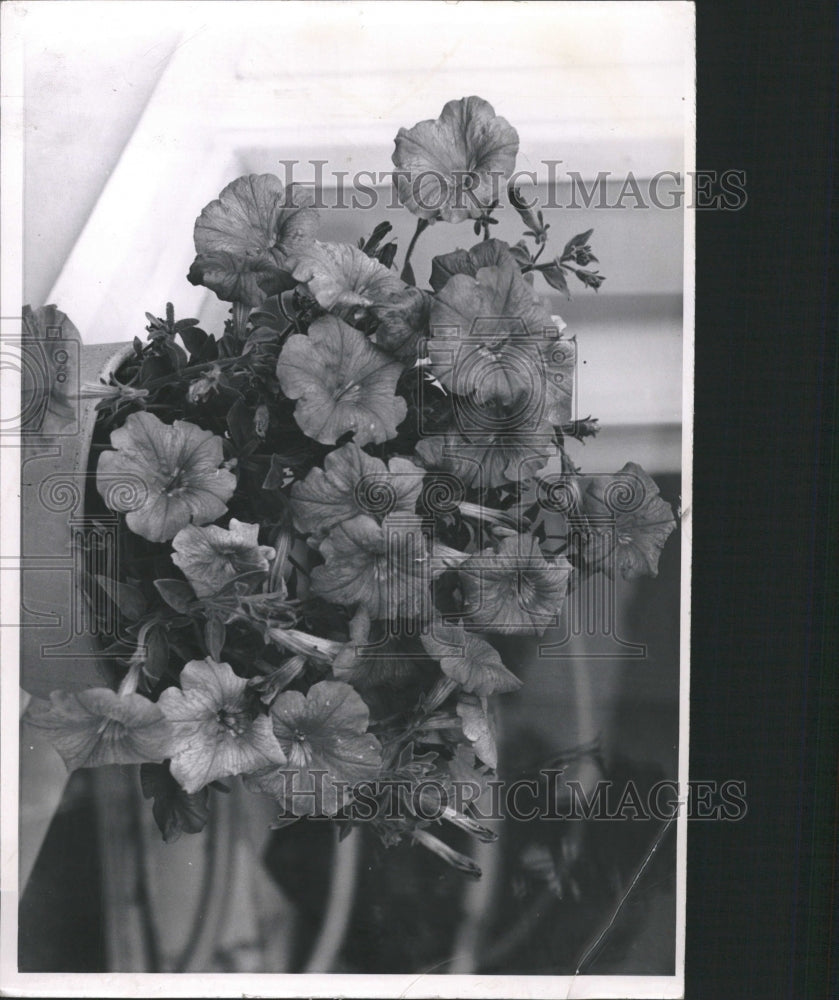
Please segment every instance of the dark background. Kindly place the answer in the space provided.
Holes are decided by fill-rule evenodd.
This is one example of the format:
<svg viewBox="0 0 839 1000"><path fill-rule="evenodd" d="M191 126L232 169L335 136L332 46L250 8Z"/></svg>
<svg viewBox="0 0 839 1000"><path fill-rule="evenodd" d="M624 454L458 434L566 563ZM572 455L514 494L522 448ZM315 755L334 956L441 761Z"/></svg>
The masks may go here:
<svg viewBox="0 0 839 1000"><path fill-rule="evenodd" d="M698 168L747 170L748 205L740 212L697 212L696 410L690 763L691 777L746 780L749 813L736 824L690 823L688 831L687 998L837 998L837 920L836 916L837 574L837 281L835 184L837 83L837 5L828 3L698 4Z"/></svg>

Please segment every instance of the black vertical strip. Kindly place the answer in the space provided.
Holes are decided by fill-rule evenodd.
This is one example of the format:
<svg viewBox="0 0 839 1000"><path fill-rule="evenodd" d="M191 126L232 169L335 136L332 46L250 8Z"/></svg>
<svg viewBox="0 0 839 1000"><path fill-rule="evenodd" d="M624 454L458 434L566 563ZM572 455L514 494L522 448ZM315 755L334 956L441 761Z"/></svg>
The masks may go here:
<svg viewBox="0 0 839 1000"><path fill-rule="evenodd" d="M748 815L739 823L693 823L688 828L687 997L754 996L791 999L837 997L835 891L837 718L837 477L837 290L835 174L836 138L837 6L833 3L736 3L698 5L698 169L746 171L748 202L742 210L697 212L696 411L691 712L691 778L743 779L747 786Z"/></svg>

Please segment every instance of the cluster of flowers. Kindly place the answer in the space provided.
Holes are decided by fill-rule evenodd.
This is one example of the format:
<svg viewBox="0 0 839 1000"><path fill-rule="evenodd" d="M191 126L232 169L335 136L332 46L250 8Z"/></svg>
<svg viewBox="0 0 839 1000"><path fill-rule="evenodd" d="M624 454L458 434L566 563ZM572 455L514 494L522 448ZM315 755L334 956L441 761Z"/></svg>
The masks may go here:
<svg viewBox="0 0 839 1000"><path fill-rule="evenodd" d="M97 488L105 508L125 514L120 580L88 575L85 586L102 591L117 609L121 631L109 646L121 668L112 686L33 701L27 720L48 732L69 768L140 762L143 788L166 840L203 828L211 790L233 776L279 802L284 822L306 815L343 817L358 782L484 781L497 764L490 695L516 690L521 682L504 664L492 635L540 635L557 620L574 576L604 571L603 546L548 547L538 486L549 462L565 476L577 475L562 446L566 436L594 433L596 421L572 421L575 346L535 289L536 274L563 291L568 273L592 287L590 232L572 238L550 263L540 265L549 227L512 186L509 200L529 229L514 247L489 236L496 204L486 199L489 175L511 176L519 136L486 102L474 97L448 103L439 118L398 132L395 154L401 203L418 217L416 234L398 274L387 222L357 246L319 241L319 214L305 195L269 175L240 177L200 213L194 232L197 255L188 277L231 304L230 318L218 340L190 320L149 316L147 343L139 340L111 383L99 387ZM627 576L656 573L660 549L676 522L643 469L626 466L641 498L619 518L608 560ZM409 259L420 233L435 221L468 221L484 239L433 260L429 289L418 288ZM474 867L429 833L423 811L388 819L385 807L369 821L387 845L411 837L469 871ZM448 195L431 217L410 178L443 177ZM576 478L576 514L603 512L603 487ZM479 836L490 836L464 812L449 808L441 816Z"/></svg>

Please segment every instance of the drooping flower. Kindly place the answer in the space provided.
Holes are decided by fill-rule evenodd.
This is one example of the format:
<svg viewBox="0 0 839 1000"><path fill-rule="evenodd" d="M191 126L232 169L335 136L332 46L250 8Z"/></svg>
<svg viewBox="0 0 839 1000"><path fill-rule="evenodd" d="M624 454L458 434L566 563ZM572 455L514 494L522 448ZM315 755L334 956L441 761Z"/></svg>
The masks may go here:
<svg viewBox="0 0 839 1000"><path fill-rule="evenodd" d="M396 436L398 426L408 413L406 401L394 393L403 366L373 345L362 333L334 316L322 316L310 325L308 335L294 334L288 338L278 359L277 374L282 390L288 398L298 400L294 413L296 421L305 434L323 444L333 444L344 434L353 431L355 444L381 443Z"/></svg>
<svg viewBox="0 0 839 1000"><path fill-rule="evenodd" d="M507 483L527 481L557 453L552 426L545 421L533 426L520 426L517 422L504 420L504 413L487 408L480 414L460 414L455 427L443 434L423 438L416 447L416 455L426 467L454 474L466 488L481 489L501 486Z"/></svg>
<svg viewBox="0 0 839 1000"><path fill-rule="evenodd" d="M551 408L553 393L548 378L549 350L557 336L549 314L531 288L523 279L516 264L510 258L497 266L479 268L474 278L462 273L453 275L433 299L430 314L431 338L428 349L432 372L448 388L461 395L474 395L480 403L495 402L508 407L523 397L530 410L546 415Z"/></svg>
<svg viewBox="0 0 839 1000"><path fill-rule="evenodd" d="M291 508L295 523L300 531L323 534L336 524L363 513L381 520L388 514L394 512L414 513L425 472L406 459L395 457L385 466L384 462L369 455L352 441L327 454L323 469L313 468L304 481L295 483L291 491Z"/></svg>
<svg viewBox="0 0 839 1000"><path fill-rule="evenodd" d="M565 556L558 556L550 562L542 555L537 540L530 536L515 535L504 538L497 549L488 548L469 558L458 569L464 601L464 621L465 625L500 634L531 634L542 635L547 627L558 622L558 616L566 598L568 582L572 568Z"/></svg>
<svg viewBox="0 0 839 1000"><path fill-rule="evenodd" d="M636 463L629 462L608 482L601 477L594 478L584 495L584 508L587 514L593 515L600 520L614 523L614 534L611 530L598 532L599 543L594 567L609 570L612 566L619 569L624 579L633 579L642 576L657 577L660 554L669 536L677 525L670 505L660 497L659 490L653 479ZM612 542L604 547L603 541Z"/></svg>
<svg viewBox="0 0 839 1000"><path fill-rule="evenodd" d="M186 421L165 424L154 415L146 411L130 414L123 426L113 431L110 438L113 451L102 452L97 468L97 488L110 510L126 512L126 523L130 530L150 541L166 541L190 523L206 524L226 513L227 503L236 488L236 475L221 466L224 460L221 438Z"/></svg>
<svg viewBox="0 0 839 1000"><path fill-rule="evenodd" d="M396 274L355 246L344 244L315 241L300 252L293 274L295 280L305 284L307 292L325 309L342 311L347 319L354 307L369 307L377 303L384 303L405 286Z"/></svg>
<svg viewBox="0 0 839 1000"><path fill-rule="evenodd" d="M184 573L198 597L206 597L214 594L240 574L261 571L268 572L270 560L276 555L272 547L258 544L259 525L244 523L232 517L227 530L215 525L204 527L189 525L177 533L172 542L175 551L171 559Z"/></svg>
<svg viewBox="0 0 839 1000"><path fill-rule="evenodd" d="M387 516L381 525L368 515L361 515L334 526L320 546L325 563L311 571L312 592L333 603L363 608L372 619L412 619L424 613L428 605L431 574L427 543L420 518L412 515Z"/></svg>
<svg viewBox="0 0 839 1000"><path fill-rule="evenodd" d="M487 699L471 694L463 694L458 700L456 710L461 722L464 735L471 743L476 756L485 764L493 769L497 768L497 754L495 728L488 710Z"/></svg>
<svg viewBox="0 0 839 1000"><path fill-rule="evenodd" d="M128 764L163 761L169 754L173 730L160 707L138 693L119 694L109 688L95 688L77 693L53 691L49 702L34 698L28 707L24 718L27 723L48 733L50 740L64 760L68 770L112 764Z"/></svg>
<svg viewBox="0 0 839 1000"><path fill-rule="evenodd" d="M380 741L368 733L369 712L365 703L350 685L337 681L322 681L312 685L306 695L295 691L281 693L271 705L271 715L275 735L288 760L284 767L267 768L245 779L246 787L274 796L296 815L334 815L350 798L353 786L360 782L374 780L380 772L382 760Z"/></svg>
<svg viewBox="0 0 839 1000"><path fill-rule="evenodd" d="M437 617L430 632L422 637L422 643L429 656L439 660L443 673L459 683L465 691L483 697L495 693L517 690L521 685L521 681L505 667L498 652L484 639L459 625L445 623Z"/></svg>
<svg viewBox="0 0 839 1000"><path fill-rule="evenodd" d="M221 299L253 306L261 304L269 294L277 290L270 284L293 270L298 254L314 237L318 224L318 213L311 205L311 194L301 189L285 190L275 175L251 175L241 177L225 187L219 198L206 206L196 221L194 235L197 256L187 277L194 284L202 284L214 291Z"/></svg>
<svg viewBox="0 0 839 1000"><path fill-rule="evenodd" d="M486 100L473 96L446 103L438 119L421 121L410 129L401 128L397 135L392 159L395 166L394 181L400 202L420 218L459 222L480 217L496 201L514 167L519 145L518 132L503 118L495 115L493 107Z"/></svg>
<svg viewBox="0 0 839 1000"><path fill-rule="evenodd" d="M229 664L208 659L188 661L181 672L180 687L169 687L161 694L158 704L173 727L173 734L170 772L188 794L192 794L213 781L224 777L246 773L285 762L285 756L274 735L270 719L261 712L254 696L248 689L247 681L235 674Z"/></svg>

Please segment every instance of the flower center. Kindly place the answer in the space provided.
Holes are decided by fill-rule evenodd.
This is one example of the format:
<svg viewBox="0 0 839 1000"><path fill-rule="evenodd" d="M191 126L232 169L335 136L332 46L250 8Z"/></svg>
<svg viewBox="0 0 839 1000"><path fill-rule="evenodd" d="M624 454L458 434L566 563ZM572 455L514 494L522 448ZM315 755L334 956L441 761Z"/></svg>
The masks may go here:
<svg viewBox="0 0 839 1000"><path fill-rule="evenodd" d="M343 399L353 400L357 399L361 391L361 386L357 383L351 382L343 386L339 386L335 394L336 401Z"/></svg>
<svg viewBox="0 0 839 1000"><path fill-rule="evenodd" d="M242 737L246 730L246 720L243 714L232 712L225 708L221 708L217 713L217 720L219 724L219 729L224 733Z"/></svg>
<svg viewBox="0 0 839 1000"><path fill-rule="evenodd" d="M161 493L167 496L171 496L182 489L182 485L181 478L183 470L178 469L174 472L167 470L163 470L163 475L168 481L165 486L161 489Z"/></svg>

